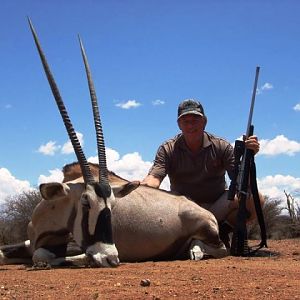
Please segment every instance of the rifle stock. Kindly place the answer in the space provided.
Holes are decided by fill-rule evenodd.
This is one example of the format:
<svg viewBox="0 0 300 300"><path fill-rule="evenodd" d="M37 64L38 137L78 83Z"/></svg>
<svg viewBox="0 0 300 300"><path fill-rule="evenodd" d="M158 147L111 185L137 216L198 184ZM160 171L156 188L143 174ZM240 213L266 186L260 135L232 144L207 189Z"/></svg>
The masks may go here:
<svg viewBox="0 0 300 300"><path fill-rule="evenodd" d="M236 219L236 223L233 234L231 246L230 250L232 255L237 256L247 256L249 253L248 245L247 240L248 242L248 237L246 221L249 214L246 207L246 203L248 198L248 191L250 171L250 165L254 155L252 151L244 147L244 152L240 170L239 187L237 193L239 202L239 206ZM252 125L250 128L249 136L253 135L254 126Z"/></svg>

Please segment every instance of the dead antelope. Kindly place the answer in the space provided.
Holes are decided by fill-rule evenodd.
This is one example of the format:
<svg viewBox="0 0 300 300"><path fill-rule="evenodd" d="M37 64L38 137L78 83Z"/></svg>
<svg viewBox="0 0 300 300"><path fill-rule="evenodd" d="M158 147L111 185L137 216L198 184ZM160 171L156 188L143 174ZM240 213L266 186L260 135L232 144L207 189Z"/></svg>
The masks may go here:
<svg viewBox="0 0 300 300"><path fill-rule="evenodd" d="M118 193L112 204L112 229L115 243L119 254L120 262L132 262L154 260L164 260L185 259L200 260L205 255L219 258L227 255L226 248L219 239L217 222L214 216L209 212L183 196L179 196L165 191L144 186L140 186L121 199L116 197L124 195ZM49 206L38 205L32 216L32 221L29 225L30 231L34 229L34 236L43 236L42 244L38 247L51 249L51 257L49 261L52 265L63 264L81 264L86 262L86 255L64 257L68 255L77 254L81 251L69 245L69 231L65 231L63 236L60 229L52 232L53 225L49 223L44 224L45 220L44 216L53 222L60 217L66 220L66 216L71 216L68 220L72 223L71 211L73 208L69 199L66 196L56 200L58 205L53 211ZM34 237L29 241L16 245L2 246L2 263L26 263L31 258L32 252L30 246ZM64 185L71 186L80 184L83 180L78 162L64 167ZM114 187L127 185L128 181L111 172L107 172L110 185ZM94 178L98 177L99 170L98 165L90 164L90 168ZM79 195L73 195L77 200ZM67 220L61 221L65 224Z"/></svg>
<svg viewBox="0 0 300 300"><path fill-rule="evenodd" d="M112 266L118 264L118 258L122 262L132 262L152 260L168 260L186 258L201 260L205 254L219 259L227 255L226 248L219 238L217 221L214 215L183 196L179 196L165 191L144 186L139 186L134 182L129 182L112 173L107 171L102 133L95 94L85 54L81 43L82 51L87 71L97 133L99 160L99 166L87 163L74 132L69 133L79 162L65 167L64 172L65 178L63 183L55 183L41 184L40 189L43 199L33 212L32 219L28 226L29 241L15 245L1 246L0 251L0 263L17 263L26 262L25 258L32 258L34 263L43 262L53 265L68 263L80 264L88 262L96 266ZM31 24L30 25L54 95L59 107L63 106L60 96L46 62ZM68 256L74 254L68 247L70 232L84 255ZM70 122L64 120L65 124ZM116 246L114 246L112 236Z"/></svg>

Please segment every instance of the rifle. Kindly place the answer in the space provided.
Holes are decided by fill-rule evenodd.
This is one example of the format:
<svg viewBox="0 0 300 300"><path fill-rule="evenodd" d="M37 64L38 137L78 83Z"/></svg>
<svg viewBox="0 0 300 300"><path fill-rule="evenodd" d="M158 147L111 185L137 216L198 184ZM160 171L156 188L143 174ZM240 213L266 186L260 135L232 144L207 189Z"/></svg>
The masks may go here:
<svg viewBox="0 0 300 300"><path fill-rule="evenodd" d="M236 223L233 232L231 247L230 251L232 256L251 256L264 246L267 247L266 231L263 214L259 197L256 178L256 169L254 159L254 154L252 150L246 149L244 141L236 140L234 150L235 166L228 193L228 199L233 200L236 194L239 201L239 206L236 219ZM251 250L248 246L248 241L246 220L249 215L249 213L246 208L246 202L249 196L248 189L250 179L250 186L255 206L258 221L261 233L261 243L257 246L255 250ZM252 124L252 120L259 73L260 67L257 65L254 84L249 115L245 139L253 135L254 127Z"/></svg>

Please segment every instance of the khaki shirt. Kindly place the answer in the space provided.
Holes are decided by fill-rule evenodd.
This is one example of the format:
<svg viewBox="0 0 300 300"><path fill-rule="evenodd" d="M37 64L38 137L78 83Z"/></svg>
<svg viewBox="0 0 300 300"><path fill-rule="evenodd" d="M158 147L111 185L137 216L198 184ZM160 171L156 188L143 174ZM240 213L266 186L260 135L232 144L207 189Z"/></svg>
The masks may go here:
<svg viewBox="0 0 300 300"><path fill-rule="evenodd" d="M204 132L203 147L195 156L189 149L186 144L182 134L180 134L162 144L158 150L153 165L148 174L152 175L161 179L168 175L171 183L171 191L184 195L190 198L198 204L205 203L213 203L220 197L226 188L225 173L227 171L230 178L234 167L234 154L232 145L224 139L215 136L209 133Z"/></svg>

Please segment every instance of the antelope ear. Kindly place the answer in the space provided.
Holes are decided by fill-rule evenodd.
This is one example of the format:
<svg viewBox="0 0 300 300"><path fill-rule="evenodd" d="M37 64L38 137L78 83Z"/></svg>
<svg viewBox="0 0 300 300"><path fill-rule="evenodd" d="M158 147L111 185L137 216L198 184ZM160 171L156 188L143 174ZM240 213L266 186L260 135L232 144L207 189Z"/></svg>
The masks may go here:
<svg viewBox="0 0 300 300"><path fill-rule="evenodd" d="M138 181L131 181L133 182L124 183L126 184L116 186L112 186L112 189L115 197L117 198L121 198L127 195L137 188L140 184L140 182Z"/></svg>
<svg viewBox="0 0 300 300"><path fill-rule="evenodd" d="M70 189L68 186L68 185L61 183L54 182L52 183L48 183L42 184L39 186L40 192L44 200L56 200L63 197L67 196L70 190Z"/></svg>

